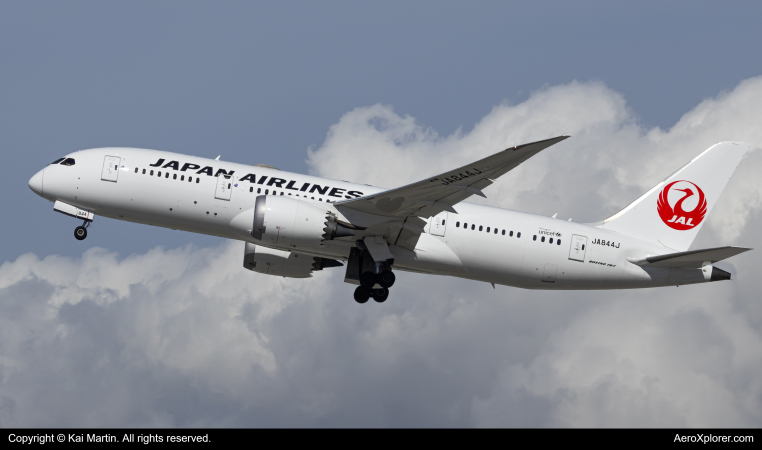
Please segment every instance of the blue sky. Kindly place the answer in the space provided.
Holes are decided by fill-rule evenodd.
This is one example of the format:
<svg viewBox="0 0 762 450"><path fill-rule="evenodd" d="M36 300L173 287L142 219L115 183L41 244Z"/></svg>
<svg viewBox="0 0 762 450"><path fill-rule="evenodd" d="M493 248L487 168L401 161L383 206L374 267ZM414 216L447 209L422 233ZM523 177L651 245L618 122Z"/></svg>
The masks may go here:
<svg viewBox="0 0 762 450"><path fill-rule="evenodd" d="M386 186L402 185L465 163L465 154L485 155L519 143L569 133L574 137L540 154L490 187L482 203L584 222L607 217L718 140L745 140L753 145L692 247L735 245L759 248L762 207L762 60L759 55L761 5L757 2L242 2L0 2L0 150L4 165L0 292L0 426L616 426L762 426L762 317L759 251L748 252L721 266L734 274L733 282L640 291L566 292L527 291L464 280L401 273L387 303L356 305L339 271L326 270L307 280L278 279L241 269L242 243L97 218L84 242L72 237L77 221L57 213L26 186L29 178L51 160L78 149L109 146L143 147L204 156Z"/></svg>

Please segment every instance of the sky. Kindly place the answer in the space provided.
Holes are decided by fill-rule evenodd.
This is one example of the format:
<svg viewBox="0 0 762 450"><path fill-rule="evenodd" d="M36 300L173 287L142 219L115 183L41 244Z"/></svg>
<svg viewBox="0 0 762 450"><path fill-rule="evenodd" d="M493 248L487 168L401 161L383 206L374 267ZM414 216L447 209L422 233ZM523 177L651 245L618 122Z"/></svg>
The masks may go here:
<svg viewBox="0 0 762 450"><path fill-rule="evenodd" d="M762 425L762 315L758 251L747 252L719 265L735 279L706 285L629 291L543 292L400 272L387 303L356 305L339 269L327 269L306 280L277 279L242 269L243 243L97 218L84 242L73 239L75 220L57 213L26 187L29 177L55 158L80 149L108 146L154 148L244 163L266 163L285 170L390 187L406 184L518 144L563 134L573 137L541 153L487 188L481 203L589 223L611 215L711 145L722 140L748 141L752 146L691 248L731 245L759 248L762 207L762 61L757 56L759 4L558 2L531 3L391 2L376 4L352 2L165 2L0 2L0 150L5 164L0 281L0 426L406 427L410 426L519 427L758 427Z"/></svg>

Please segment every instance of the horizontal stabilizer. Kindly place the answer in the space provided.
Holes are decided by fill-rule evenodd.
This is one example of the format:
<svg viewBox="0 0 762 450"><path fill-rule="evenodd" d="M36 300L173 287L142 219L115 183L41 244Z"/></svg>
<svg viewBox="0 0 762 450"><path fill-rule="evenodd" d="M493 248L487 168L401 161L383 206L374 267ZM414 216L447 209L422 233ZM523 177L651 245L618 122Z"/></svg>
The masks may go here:
<svg viewBox="0 0 762 450"><path fill-rule="evenodd" d="M632 263L640 266L670 268L701 268L707 263L712 264L750 250L750 248L728 246L716 248L674 253L643 258L638 258L628 257L627 260Z"/></svg>

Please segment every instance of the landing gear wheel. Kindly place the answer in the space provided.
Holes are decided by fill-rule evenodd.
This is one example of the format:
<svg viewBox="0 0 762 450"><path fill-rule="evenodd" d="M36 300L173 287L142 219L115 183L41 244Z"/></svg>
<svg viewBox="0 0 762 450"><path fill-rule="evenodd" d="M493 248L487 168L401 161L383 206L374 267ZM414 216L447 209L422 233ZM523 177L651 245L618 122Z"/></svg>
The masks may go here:
<svg viewBox="0 0 762 450"><path fill-rule="evenodd" d="M83 226L77 226L74 231L74 235L77 240L84 240L87 236L87 231L85 227Z"/></svg>
<svg viewBox="0 0 762 450"><path fill-rule="evenodd" d="M360 284L364 287L370 289L376 284L376 274L370 271L365 271L367 272L362 273L360 277Z"/></svg>
<svg viewBox="0 0 762 450"><path fill-rule="evenodd" d="M389 294L389 289L385 288L380 288L378 289L373 289L372 291L372 295L374 300L379 303L382 303L388 298Z"/></svg>
<svg viewBox="0 0 762 450"><path fill-rule="evenodd" d="M362 286L358 286L360 287L357 287L354 293L354 298L358 303L362 304L367 302L370 296L371 292L371 290Z"/></svg>
<svg viewBox="0 0 762 450"><path fill-rule="evenodd" d="M384 288L388 288L392 287L395 282L396 277L392 271L388 270L384 270L378 275L377 279L377 283Z"/></svg>

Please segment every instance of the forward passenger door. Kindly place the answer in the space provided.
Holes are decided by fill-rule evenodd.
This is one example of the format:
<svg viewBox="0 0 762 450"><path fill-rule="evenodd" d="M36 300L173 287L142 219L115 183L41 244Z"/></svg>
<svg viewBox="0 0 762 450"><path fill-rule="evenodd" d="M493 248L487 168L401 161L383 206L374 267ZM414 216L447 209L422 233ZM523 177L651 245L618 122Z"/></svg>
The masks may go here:
<svg viewBox="0 0 762 450"><path fill-rule="evenodd" d="M120 163L121 158L116 156L105 156L102 171L102 180L106 181L117 182L118 175L118 171Z"/></svg>

